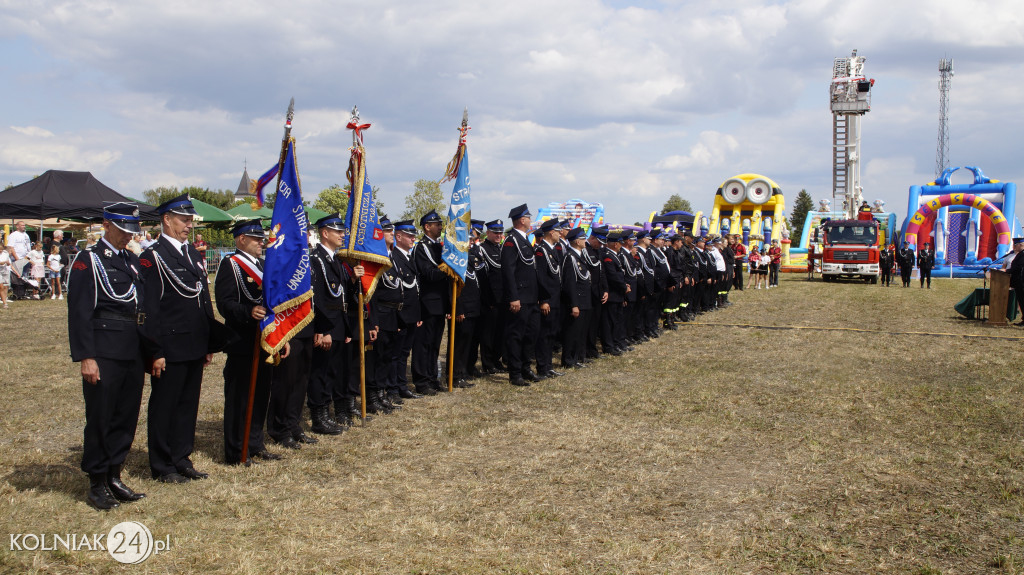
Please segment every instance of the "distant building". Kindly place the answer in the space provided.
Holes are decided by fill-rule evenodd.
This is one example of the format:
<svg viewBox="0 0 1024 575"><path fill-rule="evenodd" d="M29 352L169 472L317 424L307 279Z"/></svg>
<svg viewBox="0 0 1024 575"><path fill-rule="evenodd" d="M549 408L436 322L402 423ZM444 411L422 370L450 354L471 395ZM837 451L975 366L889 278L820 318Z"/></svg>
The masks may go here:
<svg viewBox="0 0 1024 575"><path fill-rule="evenodd" d="M245 167L239 184L234 196L235 200L250 200L253 196L252 188L253 184L247 172L247 167Z"/></svg>

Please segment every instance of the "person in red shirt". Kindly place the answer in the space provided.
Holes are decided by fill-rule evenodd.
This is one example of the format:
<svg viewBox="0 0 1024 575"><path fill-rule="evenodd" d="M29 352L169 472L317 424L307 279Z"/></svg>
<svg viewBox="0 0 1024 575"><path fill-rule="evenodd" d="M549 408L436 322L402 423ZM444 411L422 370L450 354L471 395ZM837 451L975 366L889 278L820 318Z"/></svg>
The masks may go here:
<svg viewBox="0 0 1024 575"><path fill-rule="evenodd" d="M782 251L779 240L774 239L767 251L767 255L770 257L768 285L767 288L778 287L779 274L781 263Z"/></svg>
<svg viewBox="0 0 1024 575"><path fill-rule="evenodd" d="M204 264L205 264L208 245L203 239L202 233L197 233L193 245L199 252L202 255Z"/></svg>
<svg viewBox="0 0 1024 575"><path fill-rule="evenodd" d="M735 256L735 261L733 283L734 288L743 291L743 263L746 259L747 250L742 241L742 236L737 234L729 237L729 242L733 249Z"/></svg>

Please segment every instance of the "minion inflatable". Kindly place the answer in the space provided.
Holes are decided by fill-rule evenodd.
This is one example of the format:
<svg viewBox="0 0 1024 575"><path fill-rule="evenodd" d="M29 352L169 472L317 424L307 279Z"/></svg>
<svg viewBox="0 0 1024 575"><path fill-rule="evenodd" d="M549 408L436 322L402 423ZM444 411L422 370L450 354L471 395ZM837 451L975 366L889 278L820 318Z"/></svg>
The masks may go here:
<svg viewBox="0 0 1024 575"><path fill-rule="evenodd" d="M786 229L785 214L785 201L781 189L773 180L758 174L747 173L734 176L723 182L717 191L711 213L709 231L716 234L738 234L742 236L744 244L751 245L762 241L767 243L774 239L782 240Z"/></svg>

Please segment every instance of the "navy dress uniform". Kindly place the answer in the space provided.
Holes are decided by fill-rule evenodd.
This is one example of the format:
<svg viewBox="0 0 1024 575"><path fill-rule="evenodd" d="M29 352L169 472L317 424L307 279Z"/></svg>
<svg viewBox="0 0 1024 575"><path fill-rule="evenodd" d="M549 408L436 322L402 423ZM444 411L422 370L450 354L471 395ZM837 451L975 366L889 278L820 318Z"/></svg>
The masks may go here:
<svg viewBox="0 0 1024 575"><path fill-rule="evenodd" d="M603 352L616 356L621 355L625 348L625 326L624 311L627 300L627 279L622 266L622 259L618 252L622 252L620 232L610 232L607 237L608 246L605 247L601 257L604 275L608 283L608 299L602 315L601 336Z"/></svg>
<svg viewBox="0 0 1024 575"><path fill-rule="evenodd" d="M415 332L412 354L412 366L413 382L418 392L425 393L447 390L447 386L442 387L439 380L438 359L445 325L445 317L450 308L450 277L438 268L442 262L443 247L439 238L434 238L424 235L414 248L412 259L417 271L420 290L421 318L422 324ZM434 210L420 218L420 228L428 224L443 222L440 217Z"/></svg>
<svg viewBox="0 0 1024 575"><path fill-rule="evenodd" d="M475 369L476 357L474 350L479 344L476 334L481 310L481 288L478 275L481 265L477 245L468 249L468 258L464 284L458 296L455 308L456 317L454 335L454 351L452 365L453 387L468 388L474 386L468 380Z"/></svg>
<svg viewBox="0 0 1024 575"><path fill-rule="evenodd" d="M1022 316L1022 320L1016 325L1024 325L1024 251L1020 251L1014 256L1009 266L1008 271L1010 274L1010 282L1015 294L1017 304ZM1024 244L1024 237L1013 238L1012 243L1015 248L1019 245Z"/></svg>
<svg viewBox="0 0 1024 575"><path fill-rule="evenodd" d="M392 364L391 371L395 374L399 395L403 398L417 398L422 397L408 389L409 358L413 347L415 333L421 320L419 285L415 266L412 261L411 254L404 251L397 245L398 234L404 234L411 238L415 237L416 229L411 219L394 222L394 228L396 235L396 246L391 250L391 258L402 285L402 306L397 312L398 330L391 360ZM435 394L434 390L430 389L428 393Z"/></svg>
<svg viewBox="0 0 1024 575"><path fill-rule="evenodd" d="M913 268L915 264L915 255L913 250L908 247L908 242L904 241L903 246L899 251L897 255L897 260L900 270L903 287L909 287Z"/></svg>
<svg viewBox="0 0 1024 575"><path fill-rule="evenodd" d="M327 349L314 346L306 396L312 422L311 429L315 434L339 435L350 423L348 405L348 385L341 385L348 380L349 344L345 341L354 337L354 330L347 317L351 294L357 287L332 249L320 242L311 251L310 263L312 279L314 318L313 323L315 335L323 337L330 336L331 344ZM346 230L344 220L338 212L319 219L314 223L318 230L330 229L342 232ZM332 404L336 408L333 419L330 412Z"/></svg>
<svg viewBox="0 0 1024 575"><path fill-rule="evenodd" d="M633 254L631 253L633 234L632 230L621 230L619 234L621 247L618 252L625 280L629 288L626 294L626 305L623 312L624 326L623 348L628 348L628 346L635 342L635 332L638 322L639 287L638 272Z"/></svg>
<svg viewBox="0 0 1024 575"><path fill-rule="evenodd" d="M72 360L82 364L86 424L84 429L81 468L90 478L89 503L98 509L113 509L121 502L134 501L145 496L128 488L121 480L121 468L134 440L140 408L144 381L144 355L162 357L162 353L145 337L143 322L144 286L140 275L141 267L137 257L124 248L132 234L140 233L138 210L134 204L118 203L104 208L105 227L117 229L112 233L124 242L119 249L104 237L91 247L78 253L69 271L68 308L68 335ZM97 368L95 373L88 373L91 363Z"/></svg>
<svg viewBox="0 0 1024 575"><path fill-rule="evenodd" d="M503 242L501 252L501 266L506 314L506 328L504 354L511 384L523 386L542 379L530 370L535 340L539 329L538 285L535 252L524 231L514 228ZM533 216L525 203L511 210L509 216L514 225L520 218ZM520 308L514 313L510 307L512 302L519 302Z"/></svg>
<svg viewBox="0 0 1024 575"><path fill-rule="evenodd" d="M602 258L608 232L608 228L604 226L592 227L585 249L580 253L591 274L591 299L592 309L587 322L586 356L588 360L599 358L600 353L597 345L600 338L602 318L605 305L602 301L609 291L607 279L603 271Z"/></svg>
<svg viewBox="0 0 1024 575"><path fill-rule="evenodd" d="M479 244L478 254L483 265L477 273L481 288L481 314L478 331L479 335L481 367L484 373L491 374L499 372L502 368L501 360L504 337L504 324L505 318L503 281L501 267L501 242L494 242L488 238ZM488 232L503 233L504 227L501 220L486 221L485 226Z"/></svg>
<svg viewBox="0 0 1024 575"><path fill-rule="evenodd" d="M568 246L561 266L562 288L562 298L566 310L562 334L562 350L561 363L564 368L578 368L583 366L586 355L587 328L593 307L591 284L593 275L589 265L584 260L584 250L577 251L571 244L585 235L583 228L574 228L567 236ZM574 308L578 311L578 315L573 315Z"/></svg>
<svg viewBox="0 0 1024 575"><path fill-rule="evenodd" d="M222 259L215 276L214 287L217 310L237 336L224 349L227 357L223 371L224 381L224 450L226 464L241 463L254 359L257 371L253 393L252 411L246 459L256 457L273 461L281 457L266 450L264 439L264 428L269 404L272 366L266 362L268 354L258 347L260 336L259 321L253 315L254 309L264 306L262 287L263 260L256 255L237 249L234 253ZM265 235L260 219L238 221L231 230L235 239L243 236L253 238L262 243Z"/></svg>
<svg viewBox="0 0 1024 575"><path fill-rule="evenodd" d="M540 327L535 347L537 374L546 377L556 377L564 374L553 370L554 341L559 336L562 319L561 312L562 283L561 270L561 257L553 245L543 238L557 228L559 222L553 218L543 222L536 232L538 238L535 248L535 262L537 274L538 298L540 309L539 323ZM547 313L542 312L546 305Z"/></svg>
<svg viewBox="0 0 1024 575"><path fill-rule="evenodd" d="M151 378L152 389L148 407L148 441L150 465L153 477L163 482L180 483L207 477L205 473L196 471L190 458L193 451L203 371L212 357L211 334L215 322L204 258L193 246L168 235L169 226L183 225L186 231L191 228L191 219L196 213L187 193L159 205L158 212L164 220L164 232L156 242L141 254L140 260L147 296L145 303L148 331L157 342L166 359L166 369L159 375ZM178 217L188 218L187 224L173 223L186 221Z"/></svg>
<svg viewBox="0 0 1024 575"><path fill-rule="evenodd" d="M936 263L934 250L931 249L931 244L924 242L922 249L918 251L917 260L918 266L920 270L920 282L923 289L927 283L928 290L930 285L932 270Z"/></svg>

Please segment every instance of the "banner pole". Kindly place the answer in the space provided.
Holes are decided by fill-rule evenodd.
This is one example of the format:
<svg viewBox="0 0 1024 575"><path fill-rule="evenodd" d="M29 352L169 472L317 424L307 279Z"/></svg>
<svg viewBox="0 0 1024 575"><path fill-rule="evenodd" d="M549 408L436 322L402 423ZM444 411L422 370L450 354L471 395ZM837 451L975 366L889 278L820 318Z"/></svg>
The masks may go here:
<svg viewBox="0 0 1024 575"><path fill-rule="evenodd" d="M244 466L248 464L248 455L249 439L251 428L255 387L258 373L260 350L260 338L258 335L254 343L253 358L251 364L250 382L247 406L241 458L241 462Z"/></svg>
<svg viewBox="0 0 1024 575"><path fill-rule="evenodd" d="M454 279L452 282L452 295L451 322L449 332L448 372L448 391L452 393L453 389L454 354L455 338L456 310L457 298L457 284Z"/></svg>
<svg viewBox="0 0 1024 575"><path fill-rule="evenodd" d="M366 407L365 364L365 348L364 325L364 294L360 288L358 300L359 305L358 318L360 360L359 364L360 382L361 410L361 417L365 426L367 414Z"/></svg>

